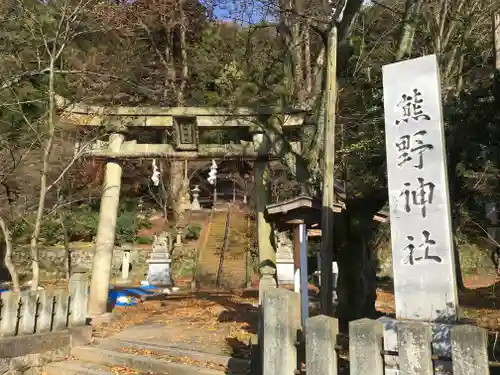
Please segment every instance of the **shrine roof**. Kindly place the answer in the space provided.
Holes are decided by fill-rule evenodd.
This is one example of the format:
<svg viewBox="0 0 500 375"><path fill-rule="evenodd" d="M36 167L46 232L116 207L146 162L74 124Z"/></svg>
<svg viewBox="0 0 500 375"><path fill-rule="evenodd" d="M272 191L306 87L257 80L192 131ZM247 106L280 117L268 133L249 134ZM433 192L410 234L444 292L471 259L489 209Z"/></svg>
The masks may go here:
<svg viewBox="0 0 500 375"><path fill-rule="evenodd" d="M279 226L289 226L299 224L305 224L309 228L316 228L320 231L321 223L321 211L322 205L321 201L306 194L302 194L285 201L270 204L266 206L266 213L269 220L275 223ZM339 198L334 205L333 212L339 214L346 210L345 197L345 192L337 190L337 180L335 194ZM389 211L382 209L373 216L373 220L382 223L389 223Z"/></svg>

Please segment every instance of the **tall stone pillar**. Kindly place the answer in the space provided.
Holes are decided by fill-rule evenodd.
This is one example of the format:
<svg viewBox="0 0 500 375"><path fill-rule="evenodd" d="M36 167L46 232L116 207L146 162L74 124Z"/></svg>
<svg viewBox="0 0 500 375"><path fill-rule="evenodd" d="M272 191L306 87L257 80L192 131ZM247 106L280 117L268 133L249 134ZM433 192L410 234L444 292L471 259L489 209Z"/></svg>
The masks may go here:
<svg viewBox="0 0 500 375"><path fill-rule="evenodd" d="M122 171L122 167L120 161L116 160L110 160L106 163L105 170L103 188L101 200L99 222L94 253L89 302L89 316L98 316L107 313L107 306L111 273L112 260L115 238L115 233L119 202ZM124 139L124 135L117 133L112 133L109 139L109 150L113 152L119 152Z"/></svg>
<svg viewBox="0 0 500 375"><path fill-rule="evenodd" d="M262 303L263 295L265 291L271 288L276 288L276 254L274 236L274 232L270 224L265 217L265 210L270 198L269 183L269 165L267 159L267 142L264 134L259 133L254 135L254 146L259 148L259 153L264 157L256 160L254 165L255 175L256 206L257 216L257 229L258 239L259 261L260 280L259 285L259 302Z"/></svg>

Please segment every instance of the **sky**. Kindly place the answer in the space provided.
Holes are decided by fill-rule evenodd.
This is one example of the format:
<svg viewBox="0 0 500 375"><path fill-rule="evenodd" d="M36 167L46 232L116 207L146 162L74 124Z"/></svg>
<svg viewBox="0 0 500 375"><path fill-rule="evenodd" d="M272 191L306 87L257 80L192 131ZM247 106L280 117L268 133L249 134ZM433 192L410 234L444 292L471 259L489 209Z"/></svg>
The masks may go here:
<svg viewBox="0 0 500 375"><path fill-rule="evenodd" d="M209 8L213 8L215 16L219 19L224 20L238 21L244 24L254 24L265 19L269 21L272 17L271 13L266 3L269 3L269 0L244 0L240 1L230 0L201 0L201 2ZM371 0L364 0L364 6L368 6L371 5Z"/></svg>
<svg viewBox="0 0 500 375"><path fill-rule="evenodd" d="M243 1L225 0L202 0L201 2L209 8L213 8L215 17L221 20L228 20L240 22L244 24L253 24L265 19L269 19L269 13L264 5L264 1L258 0Z"/></svg>

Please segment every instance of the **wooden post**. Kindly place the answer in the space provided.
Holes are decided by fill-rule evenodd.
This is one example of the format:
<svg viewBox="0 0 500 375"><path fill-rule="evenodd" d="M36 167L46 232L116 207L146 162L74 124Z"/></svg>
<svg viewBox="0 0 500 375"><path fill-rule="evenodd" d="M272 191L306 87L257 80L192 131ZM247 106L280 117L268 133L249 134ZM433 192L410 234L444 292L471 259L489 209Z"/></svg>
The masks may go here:
<svg viewBox="0 0 500 375"><path fill-rule="evenodd" d="M293 239L294 273L294 292L300 292L300 280L299 276L300 268L300 225L294 223L293 230L293 234L294 238Z"/></svg>
<svg viewBox="0 0 500 375"><path fill-rule="evenodd" d="M494 14L493 24L494 38L495 60L495 67L498 74L500 71L500 13L495 13L497 14Z"/></svg>
<svg viewBox="0 0 500 375"><path fill-rule="evenodd" d="M320 291L321 299L321 308L322 314L329 316L333 315L333 281L332 268L334 245L334 205L335 201L334 188L335 143L336 90L337 29L334 26L329 33L327 49L326 98L325 112L326 111L324 138L323 191L321 228L322 226L321 253L322 264L321 271L321 287Z"/></svg>
<svg viewBox="0 0 500 375"><path fill-rule="evenodd" d="M309 298L308 291L309 293L308 284L308 272L307 245L308 241L307 236L307 231L306 224L303 223L298 225L299 229L300 253L300 282L301 304L301 318L302 326L305 327L306 320L309 316Z"/></svg>

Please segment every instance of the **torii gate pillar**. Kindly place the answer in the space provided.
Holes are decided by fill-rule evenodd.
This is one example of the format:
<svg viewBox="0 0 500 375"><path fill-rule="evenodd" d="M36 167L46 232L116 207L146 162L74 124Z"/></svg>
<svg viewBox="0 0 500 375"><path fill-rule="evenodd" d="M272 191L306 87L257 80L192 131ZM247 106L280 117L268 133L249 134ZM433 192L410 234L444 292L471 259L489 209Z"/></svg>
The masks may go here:
<svg viewBox="0 0 500 375"><path fill-rule="evenodd" d="M120 161L116 160L110 160L106 163L105 170L103 188L101 200L99 222L94 253L89 302L88 313L90 317L100 316L106 314L107 310L113 253L115 238L121 184L122 168ZM119 152L124 139L124 134L112 133L109 139L109 151L114 152Z"/></svg>
<svg viewBox="0 0 500 375"><path fill-rule="evenodd" d="M266 206L269 202L270 197L269 184L269 165L267 159L258 157L254 165L255 179L257 226L259 261L259 271L260 275L259 286L259 303L262 304L263 296L267 290L277 287L276 276L276 253L274 241L271 239L274 234L271 225L267 220L265 216ZM266 156L268 148L268 141L265 135L261 133L253 134L253 140L254 144L259 151L260 156Z"/></svg>

